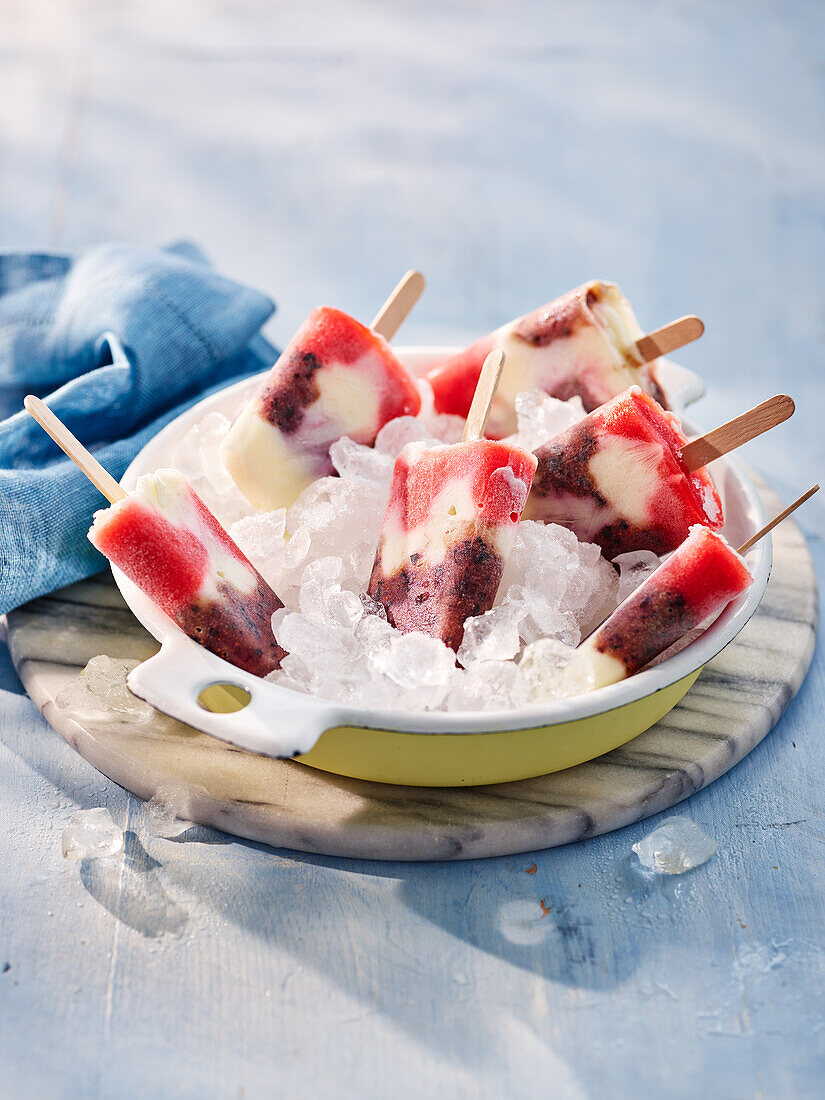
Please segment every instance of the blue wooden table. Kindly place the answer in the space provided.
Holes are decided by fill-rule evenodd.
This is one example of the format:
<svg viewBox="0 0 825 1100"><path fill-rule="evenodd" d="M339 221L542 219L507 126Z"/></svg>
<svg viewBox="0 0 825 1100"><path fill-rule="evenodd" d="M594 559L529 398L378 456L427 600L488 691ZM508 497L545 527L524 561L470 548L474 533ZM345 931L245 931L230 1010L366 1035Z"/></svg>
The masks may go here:
<svg viewBox="0 0 825 1100"><path fill-rule="evenodd" d="M564 3L270 3L18 4L0 2L0 246L63 247L114 237L149 243L195 238L222 269L273 294L281 306L269 332L281 343L319 300L368 318L407 266L425 270L430 288L404 333L410 341L465 340L593 275L618 280L649 327L689 311L706 319L707 335L681 358L709 381L699 420L717 422L783 388L799 401L793 429L749 445L746 456L788 500L823 473L825 185L825 10L818 0L641 4L640 0ZM719 855L692 875L650 886L639 879L629 848L653 823L533 856L450 865L365 864L274 851L199 829L180 842L146 838L139 803L92 770L52 733L24 695L3 649L0 685L0 1095L12 1097L537 1097L808 1097L825 1095L825 674L820 651L801 692L771 736L733 772L691 800L685 811L719 841ZM128 831L129 860L68 865L60 855L60 831L74 811L104 803ZM507 907L526 901L564 915L516 935ZM814 500L800 517L823 577L825 509Z"/></svg>

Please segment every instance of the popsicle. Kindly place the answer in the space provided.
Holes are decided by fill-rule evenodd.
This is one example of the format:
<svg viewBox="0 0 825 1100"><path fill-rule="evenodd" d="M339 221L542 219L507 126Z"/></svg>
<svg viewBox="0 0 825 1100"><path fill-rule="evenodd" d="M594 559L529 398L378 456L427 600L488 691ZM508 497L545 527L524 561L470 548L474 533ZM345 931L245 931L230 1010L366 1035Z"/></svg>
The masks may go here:
<svg viewBox="0 0 825 1100"><path fill-rule="evenodd" d="M95 513L88 539L189 636L228 662L261 677L279 667L284 651L276 644L270 618L283 604L177 470L163 469L138 479L135 490L108 508Z"/></svg>
<svg viewBox="0 0 825 1100"><path fill-rule="evenodd" d="M579 395L588 412L637 383L665 406L666 400L658 378L658 356L699 337L704 328L699 318L685 317L645 337L626 298L615 284L594 280L496 330L461 352L436 363L427 374L435 395L436 411L466 416L485 355L494 347L501 347L508 358L488 427L488 435L501 438L517 430L513 403L518 393L538 388L562 400Z"/></svg>
<svg viewBox="0 0 825 1100"><path fill-rule="evenodd" d="M99 464L39 399L29 396L24 403L28 411L109 500L111 507L95 513L89 540L131 580L191 638L229 662L260 677L278 668L285 651L275 642L270 618L283 604L177 470L162 470L140 478L134 491L128 494Z"/></svg>
<svg viewBox="0 0 825 1100"><path fill-rule="evenodd" d="M500 368L497 352L489 356L482 375L464 439L460 443L429 448L421 443L409 443L396 460L388 502L368 591L385 608L389 622L403 632L420 631L440 639L457 651L463 637L465 619L491 609L530 487L537 460L529 452L509 444L482 439L485 401L488 409L496 381L489 382Z"/></svg>
<svg viewBox="0 0 825 1100"><path fill-rule="evenodd" d="M717 458L787 419L794 412L794 402L786 395L777 395L690 444L676 416L662 409L655 400L638 387L631 387L537 450L538 467L523 518L558 523L571 529L581 541L598 543L608 560L628 551L644 549L662 555L675 550L687 536L691 526L700 523L717 529L722 523L722 506L704 462Z"/></svg>
<svg viewBox="0 0 825 1100"><path fill-rule="evenodd" d="M329 454L330 445L345 435L362 444L372 444L382 426L395 417L416 414L420 408L420 394L412 377L395 356L387 342L388 334L398 327L406 312L398 307L398 295L402 282L396 290L395 309L387 305L370 329L340 310L321 306L311 312L231 428L221 447L221 459L241 492L257 510L269 510L289 506L312 481L335 472ZM406 305L409 309L422 290L423 278L414 272L416 293Z"/></svg>
<svg viewBox="0 0 825 1100"><path fill-rule="evenodd" d="M595 671L595 688L612 684L634 674L686 634L723 610L731 600L749 587L752 578L740 554L732 548L720 534L703 525L694 525L687 538L608 618L603 624L580 645L578 652L590 658Z"/></svg>

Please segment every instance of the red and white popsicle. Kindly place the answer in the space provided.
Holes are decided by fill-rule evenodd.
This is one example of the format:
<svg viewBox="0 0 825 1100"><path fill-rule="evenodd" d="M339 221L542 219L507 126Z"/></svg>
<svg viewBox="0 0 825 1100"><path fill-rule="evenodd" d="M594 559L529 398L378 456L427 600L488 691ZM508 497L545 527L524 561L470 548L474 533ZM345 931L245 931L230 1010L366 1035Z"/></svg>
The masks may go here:
<svg viewBox="0 0 825 1100"><path fill-rule="evenodd" d="M422 275L411 271L399 284L369 328L340 310L321 306L311 312L231 428L221 447L221 460L240 490L256 509L267 510L290 506L305 488L315 480L335 472L329 454L331 445L345 434L358 443L372 444L383 425L395 417L418 414L421 396L412 377L396 357L387 342L417 300L424 286Z"/></svg>
<svg viewBox="0 0 825 1100"><path fill-rule="evenodd" d="M577 653L589 659L595 672L595 687L602 687L632 676L692 630L704 626L750 585L753 579L742 557L754 544L813 495L820 488L816 484L735 551L719 533L701 525L692 526L687 539L578 647Z"/></svg>
<svg viewBox="0 0 825 1100"><path fill-rule="evenodd" d="M30 396L25 399L26 409L111 502L111 507L95 513L89 540L190 637L210 651L250 673L262 676L278 668L285 651L275 642L270 616L284 605L177 470L163 470L140 478L133 493L126 493L40 400Z"/></svg>
<svg viewBox="0 0 825 1100"><path fill-rule="evenodd" d="M598 543L608 560L628 551L644 549L663 556L682 544L695 523L717 528L723 523L722 506L707 469L702 463L722 455L786 420L794 412L794 402L786 395L778 395L690 444L678 419L638 387L631 387L537 450L538 464L524 518L559 524L572 530L581 541Z"/></svg>
<svg viewBox="0 0 825 1100"><path fill-rule="evenodd" d="M704 327L698 317L687 316L644 336L630 304L615 284L593 280L544 306L505 325L459 353L434 364L427 376L435 395L435 407L438 412L467 415L485 356L495 347L503 348L507 361L488 426L488 436L503 437L516 431L514 398L525 390L540 389L562 401L578 395L589 412L636 384L665 405L666 401L657 374L658 357L699 337Z"/></svg>
<svg viewBox="0 0 825 1100"><path fill-rule="evenodd" d="M534 456L519 447L480 438L504 357L495 352L488 356L464 437L461 443L430 448L421 443L409 443L396 460L387 508L368 591L386 609L388 620L402 632L420 631L438 638L457 651L462 640L465 620L491 609L529 491L536 463Z"/></svg>

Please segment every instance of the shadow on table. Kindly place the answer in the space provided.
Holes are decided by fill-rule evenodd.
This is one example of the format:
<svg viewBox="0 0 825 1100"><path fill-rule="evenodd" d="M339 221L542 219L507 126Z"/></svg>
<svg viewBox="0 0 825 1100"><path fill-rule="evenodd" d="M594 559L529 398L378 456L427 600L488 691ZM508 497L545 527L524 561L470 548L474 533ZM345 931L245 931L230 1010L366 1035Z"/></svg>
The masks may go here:
<svg viewBox="0 0 825 1100"><path fill-rule="evenodd" d="M296 975L306 967L319 972L362 1003L365 1014L380 1013L430 1048L468 1065L505 1058L506 1028L536 1032L536 977L561 987L554 995L573 1011L593 1003L585 994L614 990L630 979L644 954L666 951L677 934L672 910L692 901L697 875L666 882L647 878L627 854L616 858L615 836L530 855L451 864L348 861L292 852L275 852L264 845L238 841L222 861L219 877L208 854L166 861L164 869L173 885L200 896L206 906L294 961ZM619 851L629 853L630 833L624 832ZM553 984L547 984L542 995L553 998Z"/></svg>
<svg viewBox="0 0 825 1100"><path fill-rule="evenodd" d="M82 859L79 876L87 892L112 915L145 937L154 938L167 934L180 935L188 923L188 912L168 894L164 886L160 862L151 857L133 831L126 831L124 838L124 850L115 858Z"/></svg>

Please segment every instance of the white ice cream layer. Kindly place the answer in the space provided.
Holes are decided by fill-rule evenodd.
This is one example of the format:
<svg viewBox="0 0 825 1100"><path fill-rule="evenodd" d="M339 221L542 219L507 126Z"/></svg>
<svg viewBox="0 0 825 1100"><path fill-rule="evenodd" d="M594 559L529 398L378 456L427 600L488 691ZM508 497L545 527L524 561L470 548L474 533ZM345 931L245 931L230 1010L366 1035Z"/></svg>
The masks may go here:
<svg viewBox="0 0 825 1100"><path fill-rule="evenodd" d="M314 456L301 454L290 438L258 414L253 404L244 408L230 430L220 449L221 458L225 467L242 493L257 510L264 511L290 506L303 490L327 471L318 469L318 463Z"/></svg>
<svg viewBox="0 0 825 1100"><path fill-rule="evenodd" d="M285 433L259 413L257 396L247 405L233 425L221 448L222 462L240 490L257 510L269 510L290 506L313 481L331 472L329 449L332 443L345 435L353 439L371 442L379 426L380 396L375 378L384 367L365 354L355 364L327 363L314 376L319 394L315 401L303 408L301 421L294 432Z"/></svg>
<svg viewBox="0 0 825 1100"><path fill-rule="evenodd" d="M595 676L594 689L616 683L627 678L627 669L623 662L615 656L598 651L594 643L600 631L597 631L582 643L578 651L588 657L592 666Z"/></svg>
<svg viewBox="0 0 825 1100"><path fill-rule="evenodd" d="M436 566L445 560L449 548L461 540L474 537L479 531L479 513L471 491L471 479L457 478L448 483L432 500L426 521L409 530L405 529L400 516L394 510L387 515L382 535L381 559L384 575L389 576L408 565L412 555L419 555L419 562ZM504 559L509 552L514 536L514 526L489 526L483 525L484 541Z"/></svg>
<svg viewBox="0 0 825 1100"><path fill-rule="evenodd" d="M588 468L599 494L610 504L617 515L635 526L646 527L651 520L651 503L661 483L660 465L664 451L663 445L656 443L648 443L600 433L598 449L589 461Z"/></svg>
<svg viewBox="0 0 825 1100"><path fill-rule="evenodd" d="M609 378L608 392L618 393L639 382L636 370L627 366L624 356L614 345L603 330L594 326L583 326L570 336L558 337L545 346L532 347L514 333L512 324L499 330L497 344L505 353L505 366L498 389L490 426L497 433L508 434L516 430L516 419L513 409L516 396L523 391L550 388L570 374L585 381L588 377Z"/></svg>

